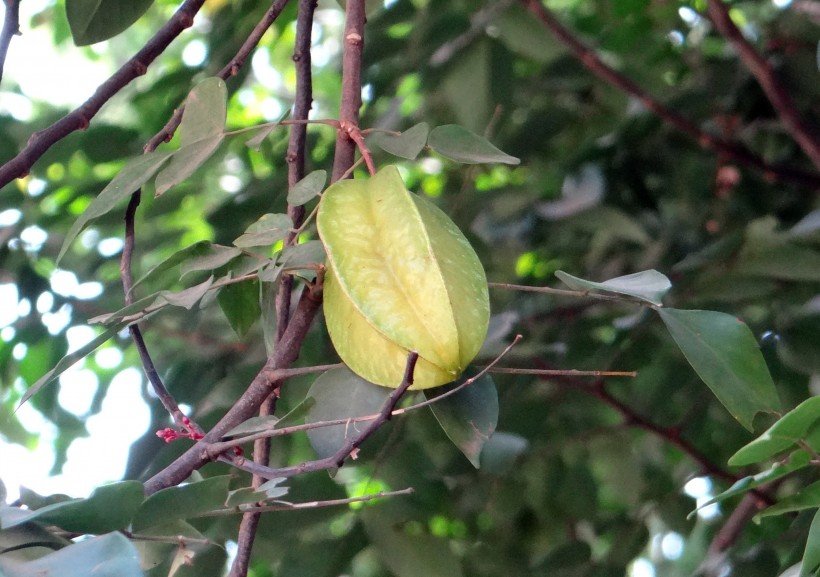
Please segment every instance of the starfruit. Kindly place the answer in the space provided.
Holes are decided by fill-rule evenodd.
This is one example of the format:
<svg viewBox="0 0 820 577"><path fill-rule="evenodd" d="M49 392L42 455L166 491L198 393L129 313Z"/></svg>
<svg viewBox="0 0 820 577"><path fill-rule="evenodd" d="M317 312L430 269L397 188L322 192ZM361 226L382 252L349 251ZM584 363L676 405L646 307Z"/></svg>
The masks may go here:
<svg viewBox="0 0 820 577"><path fill-rule="evenodd" d="M343 180L333 185L323 194L317 217L317 227L328 257L324 283L324 311L329 334L338 354L351 370L366 380L386 387L396 387L402 382L409 350L419 353L414 375L414 390L435 387L455 380L479 351L486 335L489 319L489 300L484 270L472 247L453 221L429 201L408 191L396 167L389 165L368 179Z"/></svg>

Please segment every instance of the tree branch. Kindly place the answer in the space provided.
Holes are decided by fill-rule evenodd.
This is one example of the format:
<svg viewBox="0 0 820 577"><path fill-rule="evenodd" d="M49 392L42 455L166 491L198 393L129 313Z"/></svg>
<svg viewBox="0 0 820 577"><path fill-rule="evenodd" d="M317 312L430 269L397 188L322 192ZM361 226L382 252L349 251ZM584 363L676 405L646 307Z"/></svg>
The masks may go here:
<svg viewBox="0 0 820 577"><path fill-rule="evenodd" d="M9 47L13 36L20 34L19 25L19 4L20 0L5 0L5 13L3 26L0 35L0 82L2 82L4 67Z"/></svg>
<svg viewBox="0 0 820 577"><path fill-rule="evenodd" d="M365 8L365 0L347 0L346 5L346 17L343 44L342 81L342 96L339 121L350 126L358 126L359 116L359 110L361 106L361 65L364 42ZM332 182L339 180L344 172L353 164L355 157L356 144L347 130L339 130L337 137L332 175Z"/></svg>
<svg viewBox="0 0 820 577"><path fill-rule="evenodd" d="M632 81L604 63L595 52L580 41L556 19L554 15L537 0L521 0L535 17L561 42L566 45L583 66L607 83L636 98L648 109L653 112L666 122L694 139L702 147L720 152L733 160L755 168L763 172L766 178L784 180L814 188L820 187L820 174L797 168L770 164L761 157L739 144L727 141L703 130L673 110L660 103Z"/></svg>
<svg viewBox="0 0 820 577"><path fill-rule="evenodd" d="M800 147L816 167L820 168L820 140L817 135L800 116L795 105L788 92L780 83L772 67L754 48L747 40L731 19L727 6L720 0L706 0L709 17L720 34L730 42L737 52L741 61L757 81L777 113L782 123Z"/></svg>
<svg viewBox="0 0 820 577"><path fill-rule="evenodd" d="M254 50L265 33L275 21L287 5L290 0L276 0L257 24L249 35L236 54L216 75L224 80L237 74L249 56ZM184 110L184 105L180 105L175 111L164 127L145 145L145 152L150 152L154 150L162 143L170 140L181 122Z"/></svg>
<svg viewBox="0 0 820 577"><path fill-rule="evenodd" d="M297 18L297 27L293 59L295 64L297 81L293 118L297 120L307 120L312 103L311 36L316 0L300 0ZM238 545L236 557L230 571L229 577L245 577L248 573L253 545L261 515L261 511L249 511L243 514L237 540ZM307 124L296 124L291 127L286 160L288 164L288 187L292 187L305 176L305 149ZM275 301L276 313L276 347L288 327L294 280L292 275L286 274L281 278ZM292 246L298 237L296 232L304 218L304 207L289 205L287 211L292 223L292 230L285 239L284 246ZM267 467L270 453L270 437L254 441L253 457L257 464ZM265 416L274 414L278 397L278 388L273 390L261 407L258 415ZM266 480L260 475L253 475L252 485L255 489ZM236 72L231 68L231 74Z"/></svg>
<svg viewBox="0 0 820 577"><path fill-rule="evenodd" d="M193 24L194 17L206 0L186 0L169 20L138 52L97 88L93 95L80 106L44 130L33 134L24 148L14 157L0 167L0 189L16 178L26 176L34 163L54 144L77 130L84 130L103 105L135 78L145 74L149 65L161 54L176 37Z"/></svg>

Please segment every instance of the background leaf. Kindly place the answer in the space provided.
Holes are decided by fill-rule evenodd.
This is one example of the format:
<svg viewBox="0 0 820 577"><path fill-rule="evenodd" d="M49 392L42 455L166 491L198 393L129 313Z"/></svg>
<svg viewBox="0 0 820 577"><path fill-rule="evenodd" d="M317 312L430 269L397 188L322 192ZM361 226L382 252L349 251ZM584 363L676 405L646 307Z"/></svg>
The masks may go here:
<svg viewBox="0 0 820 577"><path fill-rule="evenodd" d="M691 365L719 400L744 427L751 430L753 418L758 411L778 411L780 404L775 387L757 343L748 327L737 318L721 312L664 308L657 310L668 330Z"/></svg>

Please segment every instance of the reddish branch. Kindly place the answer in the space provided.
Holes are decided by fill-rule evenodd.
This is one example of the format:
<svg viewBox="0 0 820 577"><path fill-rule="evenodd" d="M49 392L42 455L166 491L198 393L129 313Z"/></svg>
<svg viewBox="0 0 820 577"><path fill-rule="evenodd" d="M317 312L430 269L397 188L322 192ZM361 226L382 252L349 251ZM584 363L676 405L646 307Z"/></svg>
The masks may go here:
<svg viewBox="0 0 820 577"><path fill-rule="evenodd" d="M5 0L5 15L2 30L0 33L0 83L2 81L4 66L11 41L14 35L20 35L19 26L19 0Z"/></svg>
<svg viewBox="0 0 820 577"><path fill-rule="evenodd" d="M194 17L206 0L186 0L176 12L142 48L110 77L96 89L93 95L80 106L47 128L32 135L27 144L18 154L0 167L0 189L16 178L26 176L34 163L53 145L73 132L86 129L92 119L109 100L134 79L146 73L148 67L168 46L176 37L193 24Z"/></svg>
<svg viewBox="0 0 820 577"><path fill-rule="evenodd" d="M339 119L342 126L358 126L359 112L361 105L361 63L364 44L365 6L364 0L351 0L346 3L346 18L343 42L342 81L342 96ZM356 143L350 136L349 130L339 130L336 143L332 181L340 179L348 167L352 166L355 158Z"/></svg>
<svg viewBox="0 0 820 577"><path fill-rule="evenodd" d="M312 77L310 48L316 0L300 0L297 18L297 26L293 59L296 70L296 98L292 115L295 120L307 120L312 105ZM246 577L250 564L251 554L261 512L254 511L243 514L237 538L237 553L228 577ZM292 187L305 176L307 124L294 124L291 128L286 159L288 163L288 187ZM276 341L280 340L288 327L294 279L291 275L286 275L281 279L275 302L276 310ZM254 442L253 458L257 464L268 466L272 439L264 438ZM275 413L278 388L268 396L259 411L260 417ZM294 230L299 228L304 218L304 207L288 205L288 214L292 221ZM285 246L291 246L297 239L297 233L291 231L285 240ZM255 474L252 479L252 486L256 488L266 480ZM230 72L235 75L235 69L231 66Z"/></svg>
<svg viewBox="0 0 820 577"><path fill-rule="evenodd" d="M700 146L717 151L736 161L761 170L767 178L775 178L817 188L820 184L820 174L791 167L770 164L756 154L739 144L727 141L703 130L673 110L660 103L635 83L604 63L596 53L579 40L538 0L521 0L524 4L545 27L561 42L567 46L584 67L609 84L636 98L647 108L671 125L696 140Z"/></svg>
<svg viewBox="0 0 820 577"><path fill-rule="evenodd" d="M820 168L820 138L804 121L800 116L794 103L786 89L780 83L771 65L754 49L734 23L725 4L720 0L707 0L708 15L719 33L733 45L745 67L756 79L776 111L784 126L816 167Z"/></svg>

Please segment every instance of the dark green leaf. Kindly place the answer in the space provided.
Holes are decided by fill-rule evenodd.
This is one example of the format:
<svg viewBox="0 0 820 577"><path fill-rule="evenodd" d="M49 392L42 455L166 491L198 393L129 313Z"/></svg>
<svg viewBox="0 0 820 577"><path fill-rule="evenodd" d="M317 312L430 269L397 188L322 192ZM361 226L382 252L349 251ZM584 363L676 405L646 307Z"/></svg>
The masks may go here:
<svg viewBox="0 0 820 577"><path fill-rule="evenodd" d="M559 270L554 274L571 289L584 291L591 290L599 290L632 296L645 301L661 306L663 295L672 287L669 279L664 275L654 270L648 270L615 278L599 283L578 278Z"/></svg>
<svg viewBox="0 0 820 577"><path fill-rule="evenodd" d="M736 452L729 460L729 464L733 466L744 466L761 462L770 458L794 446L801 440L805 440L816 450L820 450L820 397L811 397L787 413L760 436Z"/></svg>
<svg viewBox="0 0 820 577"><path fill-rule="evenodd" d="M78 46L84 46L110 39L126 29L144 14L153 3L153 0L66 0L66 13L74 43Z"/></svg>
<svg viewBox="0 0 820 577"><path fill-rule="evenodd" d="M364 380L345 367L329 370L316 379L307 394L316 401L306 415L306 423L312 423L342 419L349 419L378 413L392 389L381 387ZM310 429L308 435L311 445L319 456L323 458L333 455L340 449L347 439L355 437L370 422L351 422L346 424Z"/></svg>
<svg viewBox="0 0 820 577"><path fill-rule="evenodd" d="M171 487L161 490L148 497L137 512L132 524L135 533L151 526L163 524L175 519L185 519L203 513L221 508L227 498L230 475L224 475L181 486Z"/></svg>
<svg viewBox="0 0 820 577"><path fill-rule="evenodd" d="M372 138L375 143L381 148L387 152L396 156L411 160L415 160L426 145L430 129L428 123L422 122L406 130L399 135L395 135L387 133L376 133Z"/></svg>
<svg viewBox="0 0 820 577"><path fill-rule="evenodd" d="M499 407L495 384L490 376L485 374L469 386L430 405L431 410L446 434L476 468L480 466L479 458L483 447L493 434L497 423ZM425 396L429 399L434 399L459 385L450 385L424 390Z"/></svg>
<svg viewBox="0 0 820 577"><path fill-rule="evenodd" d="M285 214L265 214L254 223L246 229L245 233L236 239L233 244L238 247L245 248L259 246L270 246L281 240L283 240L293 228L293 224L290 218Z"/></svg>
<svg viewBox="0 0 820 577"><path fill-rule="evenodd" d="M66 236L57 258L57 263L61 260L69 246L89 222L111 211L124 199L136 191L152 178L162 167L174 152L168 151L155 151L130 160L117 175L100 193L91 203L80 217L74 222Z"/></svg>
<svg viewBox="0 0 820 577"><path fill-rule="evenodd" d="M2 528L6 529L30 521L56 525L67 531L75 533L103 533L126 528L130 522L132 517L144 499L143 485L137 481L123 481L96 488L87 499L78 499L60 502L35 510L26 510L12 519L2 518Z"/></svg>
<svg viewBox="0 0 820 577"><path fill-rule="evenodd" d="M140 566L138 553L129 540L119 533L110 533L105 535L86 539L32 561L25 562L13 561L0 555L0 575L6 577L144 577Z"/></svg>
<svg viewBox="0 0 820 577"><path fill-rule="evenodd" d="M757 343L749 328L742 321L731 315L712 311L665 309L657 310L668 330L690 364L719 400L744 427L751 430L754 416L761 411L775 411L779 409L780 403L775 387Z"/></svg>
<svg viewBox="0 0 820 577"><path fill-rule="evenodd" d="M288 191L287 200L289 204L297 206L303 205L319 194L325 187L328 173L324 170L317 170L310 173L297 183Z"/></svg>
<svg viewBox="0 0 820 577"><path fill-rule="evenodd" d="M520 163L520 160L501 151L484 138L473 133L459 125L447 125L434 128L430 133L427 144L436 152L452 160L466 164L495 163L500 163L516 165Z"/></svg>
<svg viewBox="0 0 820 577"><path fill-rule="evenodd" d="M246 335L248 331L260 316L261 312L259 300L259 282L255 279L223 286L217 297L219 305L228 320L230 325L240 338Z"/></svg>

